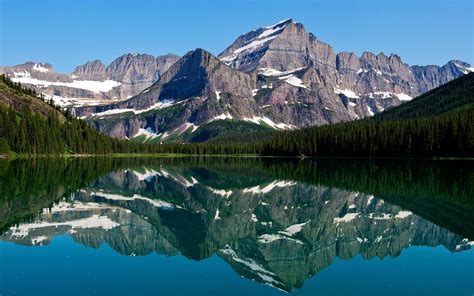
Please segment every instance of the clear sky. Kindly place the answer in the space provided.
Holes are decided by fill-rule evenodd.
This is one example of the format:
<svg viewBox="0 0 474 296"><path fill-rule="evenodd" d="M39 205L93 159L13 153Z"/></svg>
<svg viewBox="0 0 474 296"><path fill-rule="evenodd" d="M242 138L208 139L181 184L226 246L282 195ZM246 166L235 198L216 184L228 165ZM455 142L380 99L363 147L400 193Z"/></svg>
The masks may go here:
<svg viewBox="0 0 474 296"><path fill-rule="evenodd" d="M76 66L89 60L100 59L107 64L117 57L130 51L156 55L173 53L181 55L200 46L217 55L240 35L258 27L267 26L286 18L291 18L305 25L306 29L332 46L337 51L352 51L360 55L363 51L398 53L408 64L443 64L452 59L460 59L474 64L473 30L474 0L364 0L358 1L340 0L188 0L146 1L142 0L0 0L1 5L0 36L0 65L12 65L30 61L51 63L57 71L70 72Z"/></svg>

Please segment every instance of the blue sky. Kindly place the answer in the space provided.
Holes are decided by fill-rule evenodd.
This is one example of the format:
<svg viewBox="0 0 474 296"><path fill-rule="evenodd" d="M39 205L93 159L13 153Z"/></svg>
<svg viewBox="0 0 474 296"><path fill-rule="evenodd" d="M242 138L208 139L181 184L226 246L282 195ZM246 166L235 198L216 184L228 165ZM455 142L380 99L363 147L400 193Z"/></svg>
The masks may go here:
<svg viewBox="0 0 474 296"><path fill-rule="evenodd" d="M360 1L340 0L220 0L172 0L160 1L126 0L111 1L99 0L0 0L1 5L0 36L1 45L0 56L0 65L11 65L31 61L52 63L57 71L71 72L75 66L90 60L100 59L107 64L120 55L131 51L156 55L168 53L183 54L197 47L204 48L217 55L241 34L256 28L273 24L282 19L291 18L304 24L307 30L331 45L337 51L352 51L360 55L363 51L398 53L408 64L443 64L452 59L460 59L474 64L473 30L474 7L473 0L364 0Z"/></svg>

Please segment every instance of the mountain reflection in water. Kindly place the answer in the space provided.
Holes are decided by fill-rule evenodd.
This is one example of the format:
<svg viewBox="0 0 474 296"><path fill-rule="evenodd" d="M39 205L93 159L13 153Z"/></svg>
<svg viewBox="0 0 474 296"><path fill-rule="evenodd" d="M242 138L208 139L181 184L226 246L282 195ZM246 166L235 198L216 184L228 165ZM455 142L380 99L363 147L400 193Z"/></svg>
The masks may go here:
<svg viewBox="0 0 474 296"><path fill-rule="evenodd" d="M288 292L303 286L304 281L332 264L336 258L349 259L361 255L363 259L396 257L411 246L443 246L451 252L459 252L470 249L473 243L473 168L458 162L427 162L417 161L395 162L247 159L185 159L91 159L57 160L40 159L33 163L25 161L0 162L2 203L0 226L3 230L0 240L28 246L47 246L55 235L69 235L78 243L97 249L104 242L118 253L128 256L143 256L154 252L168 256L182 255L192 260L201 260L216 254L224 260L241 276Z"/></svg>

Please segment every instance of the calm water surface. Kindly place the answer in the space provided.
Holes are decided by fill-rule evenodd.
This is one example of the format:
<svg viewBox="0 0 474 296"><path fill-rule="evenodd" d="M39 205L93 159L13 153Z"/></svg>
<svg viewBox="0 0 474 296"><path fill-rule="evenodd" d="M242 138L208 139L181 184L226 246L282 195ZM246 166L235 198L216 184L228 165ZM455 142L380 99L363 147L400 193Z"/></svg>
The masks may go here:
<svg viewBox="0 0 474 296"><path fill-rule="evenodd" d="M156 159L51 159L0 161L0 295L282 295L288 293L299 295L474 295L474 166L469 162L447 161L354 161L203 158Z"/></svg>

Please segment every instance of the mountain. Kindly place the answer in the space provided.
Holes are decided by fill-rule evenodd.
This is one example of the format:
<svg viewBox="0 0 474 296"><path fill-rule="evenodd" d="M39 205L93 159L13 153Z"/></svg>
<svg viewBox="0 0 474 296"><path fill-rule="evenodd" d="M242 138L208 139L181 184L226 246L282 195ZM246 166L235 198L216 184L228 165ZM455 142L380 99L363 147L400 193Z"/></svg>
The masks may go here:
<svg viewBox="0 0 474 296"><path fill-rule="evenodd" d="M128 53L114 60L110 65L106 66L99 60L89 61L82 65L77 66L71 74L57 73L50 64L28 62L24 64L8 67L0 67L0 74L4 74L14 81L35 88L38 93L42 93L53 99L58 106L65 107L104 104L126 99L135 95L155 82L179 57L171 54L156 57L144 54Z"/></svg>
<svg viewBox="0 0 474 296"><path fill-rule="evenodd" d="M454 60L441 67L437 66L410 66L404 63L399 56L394 54L387 56L382 53L377 55L365 51L360 58L351 52L335 53L331 46L321 41L311 33L306 32L303 25L289 19L272 26L259 29L240 36L237 40L220 54L219 58L231 67L248 72L253 72L261 70L263 74L291 71L313 67L317 70L318 76L323 77L330 81L335 92L350 98L387 98L391 97L406 100L474 70L470 65L461 61ZM317 80L306 78L305 83L319 82Z"/></svg>
<svg viewBox="0 0 474 296"><path fill-rule="evenodd" d="M248 122L257 121L254 116L259 108L252 98L256 83L254 75L230 68L210 53L202 49L197 49L187 53L160 77L158 81L138 95L128 100L111 105L94 107L74 108L75 115L87 118L94 123L101 132L120 138L130 138L140 136L144 136L150 140L163 140L189 133L216 120L238 118Z"/></svg>
<svg viewBox="0 0 474 296"><path fill-rule="evenodd" d="M261 129L292 129L348 121L371 116L398 105L451 80L473 71L469 64L454 59L443 66L410 66L403 62L399 56L364 52L361 57L349 52L335 53L331 46L321 41L312 34L305 31L304 26L289 19L268 27L261 28L241 36L217 57L202 49L197 49L188 53L160 76L156 83L132 98L108 105L78 107L74 108L75 115L86 119L100 131L114 137L156 142L169 141L187 141L194 142L222 135L233 129L242 131L244 124L253 131ZM207 137L195 136L201 130L206 130ZM218 121L228 121L225 129ZM213 130L213 126L218 126L218 130Z"/></svg>

